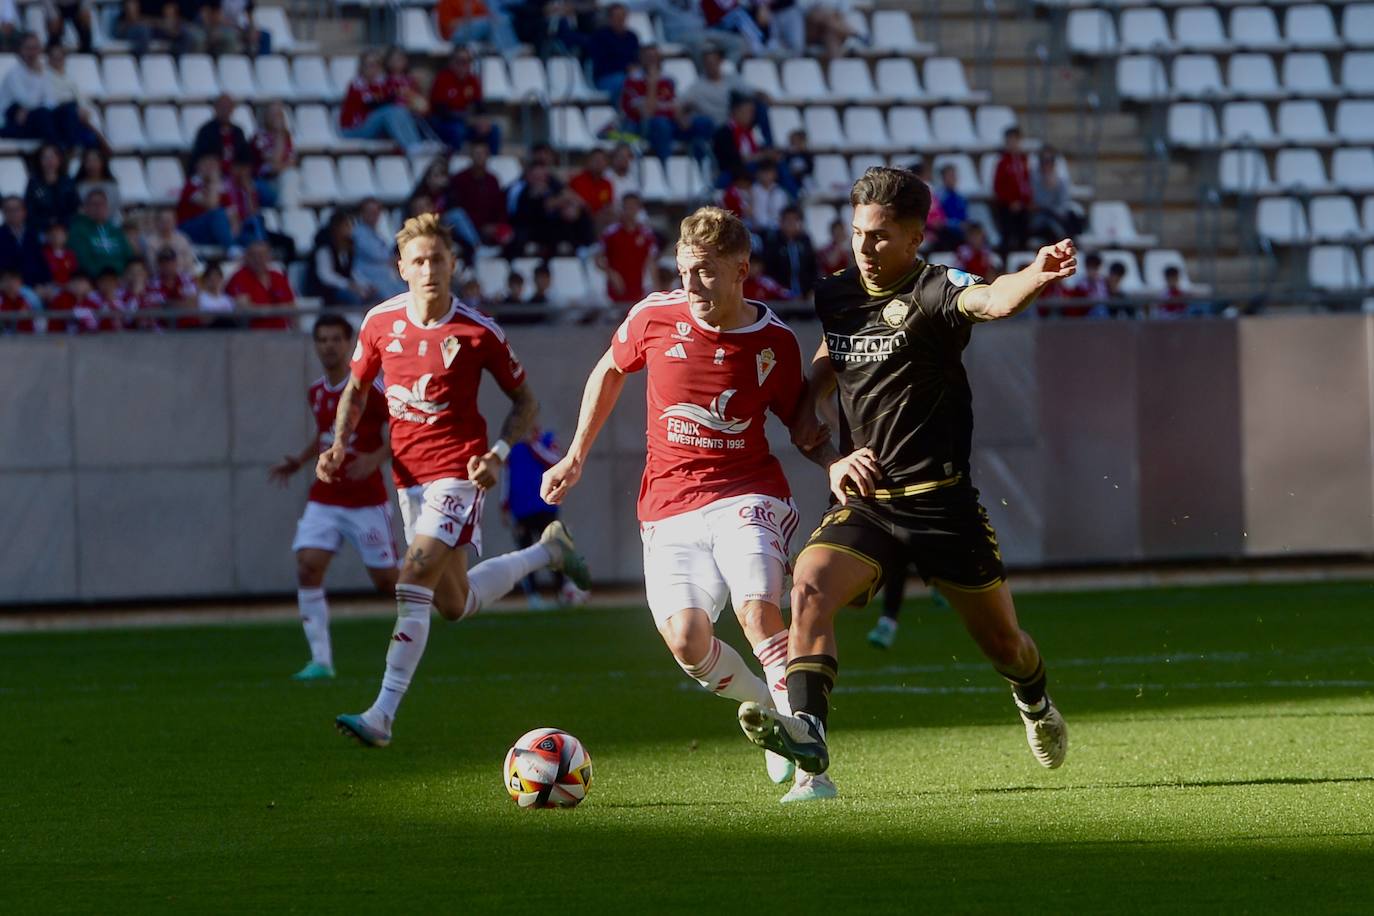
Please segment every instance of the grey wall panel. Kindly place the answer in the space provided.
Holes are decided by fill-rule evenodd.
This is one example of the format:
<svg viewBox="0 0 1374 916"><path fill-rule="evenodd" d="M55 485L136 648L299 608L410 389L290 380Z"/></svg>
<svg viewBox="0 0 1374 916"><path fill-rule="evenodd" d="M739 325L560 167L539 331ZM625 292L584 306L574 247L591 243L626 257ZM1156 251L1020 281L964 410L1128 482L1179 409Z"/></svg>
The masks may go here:
<svg viewBox="0 0 1374 916"><path fill-rule="evenodd" d="M1146 555L1168 559L1236 554L1243 549L1244 502L1241 478L1237 472L1242 460L1239 402L1240 392L1236 321L1153 322L1140 324L1139 373L1139 455L1142 544Z"/></svg>
<svg viewBox="0 0 1374 916"><path fill-rule="evenodd" d="M1044 480L1045 506L1044 557L1047 562L1123 561L1142 557L1138 503L1136 388L1136 336L1139 325L1134 322L1081 322L1046 323L1040 326L1037 360L1041 397L1039 416L1045 456Z"/></svg>
<svg viewBox="0 0 1374 916"><path fill-rule="evenodd" d="M989 446L1027 446L1037 441L1039 433L1038 405L1040 397L1036 357L1037 324L1029 321L1014 321L975 328L964 358L972 389L975 421L974 444Z"/></svg>
<svg viewBox="0 0 1374 916"><path fill-rule="evenodd" d="M231 423L232 459L235 463L277 461L284 453L296 453L307 440L312 423L306 402L307 385L324 374L308 342L297 335L269 335L242 333L229 336L227 400Z"/></svg>
<svg viewBox="0 0 1374 916"><path fill-rule="evenodd" d="M1241 405L1244 458L1246 550L1252 554L1308 553L1326 551L1367 551L1374 547L1370 466L1369 347L1362 318L1351 316L1312 316L1244 321L1240 328Z"/></svg>
<svg viewBox="0 0 1374 916"><path fill-rule="evenodd" d="M266 465L236 467L233 472L233 552L235 589L247 594L288 593L296 589L294 557L290 549L296 522L304 506L310 481L304 469L295 476L288 487L283 489L268 481ZM326 587L337 588L343 584L339 567L349 565L344 561L333 563L326 581Z"/></svg>
<svg viewBox="0 0 1374 916"><path fill-rule="evenodd" d="M74 394L76 461L82 468L139 467L155 464L223 463L229 451L229 425L226 407L227 355L230 337L207 333L179 335L110 335L81 341L75 348Z"/></svg>
<svg viewBox="0 0 1374 916"><path fill-rule="evenodd" d="M0 400L0 470L66 467L72 462L71 391L71 344L65 339L41 339L0 341L0 388L5 394Z"/></svg>
<svg viewBox="0 0 1374 916"><path fill-rule="evenodd" d="M137 469L82 472L76 482L80 538L79 564L82 600L229 594L234 585L233 524L230 471L226 468L208 469Z"/></svg>
<svg viewBox="0 0 1374 916"><path fill-rule="evenodd" d="M1044 561L1044 455L1037 445L996 447L975 447L971 462L974 482L980 493L980 499L997 533L1004 562L1009 565L1032 566Z"/></svg>
<svg viewBox="0 0 1374 916"><path fill-rule="evenodd" d="M81 530L76 521L75 474L68 470L9 472L0 475L0 499L4 522L0 527L0 604L69 599L76 594L78 534Z"/></svg>

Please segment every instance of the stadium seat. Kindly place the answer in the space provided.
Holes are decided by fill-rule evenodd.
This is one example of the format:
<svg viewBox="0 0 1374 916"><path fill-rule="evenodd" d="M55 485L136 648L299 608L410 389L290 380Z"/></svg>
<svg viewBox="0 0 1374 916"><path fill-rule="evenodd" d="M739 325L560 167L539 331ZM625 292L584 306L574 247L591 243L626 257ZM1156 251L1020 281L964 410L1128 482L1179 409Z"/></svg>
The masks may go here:
<svg viewBox="0 0 1374 916"><path fill-rule="evenodd" d="M294 98L306 100L334 100L341 97L346 86L335 88L324 59L317 56L304 56L294 58L291 62L292 84L294 88ZM257 58L258 83L264 87L275 85L268 81L279 76L278 64L274 61L268 64L269 58Z"/></svg>
<svg viewBox="0 0 1374 916"><path fill-rule="evenodd" d="M1327 122L1321 103L1314 101L1290 101L1281 102L1278 108L1277 126L1280 135L1285 142L1296 144L1317 145L1328 145L1335 142L1335 138L1328 129Z"/></svg>
<svg viewBox="0 0 1374 916"><path fill-rule="evenodd" d="M148 144L139 109L133 105L118 104L106 106L103 114L105 134L112 148L116 151L136 152L145 148Z"/></svg>
<svg viewBox="0 0 1374 916"><path fill-rule="evenodd" d="M518 102L547 100L549 96L549 86L545 69L542 61L534 57L523 57L511 60L509 64L512 92L512 100Z"/></svg>
<svg viewBox="0 0 1374 916"><path fill-rule="evenodd" d="M710 193L711 189L697 161L688 156L670 156L666 164L666 176L673 200L684 201L699 201Z"/></svg>
<svg viewBox="0 0 1374 916"><path fill-rule="evenodd" d="M1231 48L1219 13L1214 6L1196 6L1179 9L1175 15L1173 32L1176 46L1182 49L1192 51L1226 51Z"/></svg>
<svg viewBox="0 0 1374 916"><path fill-rule="evenodd" d="M1018 119L1015 113L1010 107L1002 105L983 105L975 111L974 119L979 140L977 149L1000 149L1005 141L1004 134L1007 129L1018 125Z"/></svg>
<svg viewBox="0 0 1374 916"><path fill-rule="evenodd" d="M344 196L340 188L334 165L334 160L328 156L303 156L300 163L301 185L301 198L304 203L314 206L330 206L342 200Z"/></svg>
<svg viewBox="0 0 1374 916"><path fill-rule="evenodd" d="M1374 52L1363 51L1353 52L1343 54L1341 68L1341 85L1347 93L1359 96L1374 96Z"/></svg>
<svg viewBox="0 0 1374 916"><path fill-rule="evenodd" d="M1374 245L1368 245L1363 249L1362 256L1362 272L1367 284L1374 287Z"/></svg>
<svg viewBox="0 0 1374 916"><path fill-rule="evenodd" d="M1317 245L1310 249L1308 255L1308 277L1310 285L1317 289L1332 292L1359 289L1364 286L1364 279L1362 275L1358 258L1354 250L1344 245Z"/></svg>
<svg viewBox="0 0 1374 916"><path fill-rule="evenodd" d="M1183 54L1174 59L1172 66L1171 81L1173 88L1173 97L1183 99L1220 98L1228 95L1216 58L1209 54Z"/></svg>
<svg viewBox="0 0 1374 916"><path fill-rule="evenodd" d="M563 306L581 304L589 299L589 289L586 274L580 259L573 257L555 257L548 261L551 283L551 295L555 303Z"/></svg>
<svg viewBox="0 0 1374 916"><path fill-rule="evenodd" d="M1110 12L1104 9L1077 9L1070 12L1067 19L1067 45L1072 53L1088 57L1112 55L1118 53L1119 43L1115 22Z"/></svg>
<svg viewBox="0 0 1374 916"><path fill-rule="evenodd" d="M1109 246L1136 248L1147 248L1157 244L1156 236L1141 234L1137 230L1129 207L1124 201L1092 201L1089 208L1088 229L1083 235L1082 243L1086 248Z"/></svg>
<svg viewBox="0 0 1374 916"><path fill-rule="evenodd" d="M834 98L861 104L867 104L892 97L885 92L880 94L874 85L867 61L859 58L834 58L829 62L828 85Z"/></svg>
<svg viewBox="0 0 1374 916"><path fill-rule="evenodd" d="M23 196L26 190L28 178L26 166L23 159L16 157L0 157L0 195L8 196L12 195ZM124 190L120 181L122 197Z"/></svg>
<svg viewBox="0 0 1374 916"><path fill-rule="evenodd" d="M922 88L914 63L908 58L885 58L877 61L875 67L875 81L881 95L899 102L915 102L924 100L926 96Z"/></svg>
<svg viewBox="0 0 1374 916"><path fill-rule="evenodd" d="M153 203L170 204L177 200L186 181L184 170L180 158L176 156L153 156L147 158L145 162L148 186Z"/></svg>
<svg viewBox="0 0 1374 916"><path fill-rule="evenodd" d="M99 61L95 56L84 54L72 54L67 58L66 73L86 99L93 101L103 101L106 97L106 91L100 70Z"/></svg>
<svg viewBox="0 0 1374 916"><path fill-rule="evenodd" d="M1167 122L1167 134L1170 144L1188 148L1203 148L1217 145L1220 135L1214 111L1209 104L1193 102L1172 103L1169 108Z"/></svg>
<svg viewBox="0 0 1374 916"><path fill-rule="evenodd" d="M639 170L640 194L645 201L658 203L667 202L682 202L674 199L672 189L669 185L663 162L655 156L645 156L638 160Z"/></svg>
<svg viewBox="0 0 1374 916"><path fill-rule="evenodd" d="M752 88L770 98L778 100L787 100L787 92L783 87L775 63L769 58L752 58L744 61L740 71L740 78Z"/></svg>
<svg viewBox="0 0 1374 916"><path fill-rule="evenodd" d="M209 100L217 97L221 92L221 86L215 70L215 62L206 54L184 54L179 59L181 87L181 98L192 101ZM145 66L145 82L149 81Z"/></svg>
<svg viewBox="0 0 1374 916"><path fill-rule="evenodd" d="M596 143L596 139L588 128L583 111L579 106L558 106L548 109L550 141L555 148L582 151L592 148Z"/></svg>
<svg viewBox="0 0 1374 916"><path fill-rule="evenodd" d="M585 72L577 59L565 56L549 57L546 63L546 69L550 98L556 102L571 100L582 102L601 101L605 99L605 94L596 90L588 83ZM679 98L683 91L682 85L677 85L676 90Z"/></svg>
<svg viewBox="0 0 1374 916"><path fill-rule="evenodd" d="M286 16L286 11L283 7L262 5L254 5L252 12L253 23L271 36L271 47L275 53L288 55L314 48L312 43L298 42L295 38Z"/></svg>
<svg viewBox="0 0 1374 916"><path fill-rule="evenodd" d="M838 199L847 195L852 181L849 165L844 156L832 154L820 154L815 157L813 172L811 178L810 196L826 200ZM882 130L886 135L886 126Z"/></svg>
<svg viewBox="0 0 1374 916"><path fill-rule="evenodd" d="M376 193L379 198L388 203L402 203L409 197L414 181L408 161L404 156L378 156L373 162L376 178Z"/></svg>
<svg viewBox="0 0 1374 916"><path fill-rule="evenodd" d="M225 54L217 59L217 81L222 90L238 100L258 101L258 86L254 78L253 63L244 55ZM278 76L283 82L272 87L267 94L266 99L290 97L290 83L283 58L275 58L275 65L278 69ZM183 76L185 59L183 57Z"/></svg>
<svg viewBox="0 0 1374 916"><path fill-rule="evenodd" d="M816 59L807 57L784 59L781 69L781 78L784 90L784 97L799 103L825 103L833 101L831 90L827 85L820 64Z"/></svg>
<svg viewBox="0 0 1374 916"><path fill-rule="evenodd" d="M488 170L497 178L501 188L506 188L520 177L522 168L520 162L516 157L506 154L491 156L488 165Z"/></svg>
<svg viewBox="0 0 1374 916"><path fill-rule="evenodd" d="M115 156L110 161L110 172L118 186L121 199L126 204L136 206L145 206L151 203L154 198L149 186L145 172L143 160L137 156L125 157ZM3 181L6 160L0 160L0 182ZM3 193L13 193L8 190Z"/></svg>
<svg viewBox="0 0 1374 916"><path fill-rule="evenodd" d="M486 257L476 259L475 274L482 291L483 296L493 298L502 296L508 287L508 280L511 272L509 263L506 259L497 257Z"/></svg>
<svg viewBox="0 0 1374 916"><path fill-rule="evenodd" d="M407 8L403 7L399 11L400 18L397 27L397 41L408 52L425 55L441 55L451 50L451 45L441 40L437 34L434 21L429 11L413 7Z"/></svg>
<svg viewBox="0 0 1374 916"><path fill-rule="evenodd" d="M630 31L634 32L642 45L658 45L662 43L657 34L652 20L648 13L641 10L631 11L627 19L627 25Z"/></svg>
<svg viewBox="0 0 1374 916"><path fill-rule="evenodd" d="M1353 200L1348 195L1339 194L1314 197L1309 206L1309 225L1312 238L1317 241L1338 241L1354 239L1364 239L1364 235Z"/></svg>
<svg viewBox="0 0 1374 916"><path fill-rule="evenodd" d="M1178 268L1180 274L1179 283L1182 289L1193 292L1210 292L1208 288L1194 283L1189 275L1185 259L1180 252L1170 249L1153 249L1144 253L1142 261L1142 282L1145 290L1152 292L1162 292L1168 288L1163 274L1170 267Z"/></svg>
<svg viewBox="0 0 1374 916"><path fill-rule="evenodd" d="M1270 118L1268 108L1261 102L1246 101L1226 103L1222 108L1222 136L1226 145L1239 145L1272 146L1278 144L1278 137L1275 133Z"/></svg>
<svg viewBox="0 0 1374 916"><path fill-rule="evenodd" d="M346 93L350 84L357 75L358 63L358 57L354 54L332 56L328 61L329 81L334 90L334 98L342 99Z"/></svg>
<svg viewBox="0 0 1374 916"><path fill-rule="evenodd" d="M890 137L881 112L878 108L869 106L849 106L844 109L843 122L843 135L851 139L849 144L877 150L891 150L900 147Z"/></svg>
<svg viewBox="0 0 1374 916"><path fill-rule="evenodd" d="M125 55L111 55L101 58L102 79L105 89L105 98L115 100L140 100L146 97L140 80L136 63L132 57Z"/></svg>
<svg viewBox="0 0 1374 916"><path fill-rule="evenodd" d="M957 58L929 58L923 64L923 83L929 96L935 100L970 103L978 103L988 100L987 92L971 90L967 83L962 63Z"/></svg>
<svg viewBox="0 0 1374 916"><path fill-rule="evenodd" d="M973 121L968 108L961 106L939 106L931 110L931 127L937 148L956 150L957 149L982 150L987 148L982 142L975 131Z"/></svg>
<svg viewBox="0 0 1374 916"><path fill-rule="evenodd" d="M338 181L342 194L340 199L347 203L356 203L368 197L378 197L377 184L370 157L363 155L347 155L338 158L336 162Z"/></svg>
<svg viewBox="0 0 1374 916"><path fill-rule="evenodd" d="M1333 183L1347 190L1359 192L1374 191L1374 149L1367 147L1358 148L1340 148L1333 152L1331 170Z"/></svg>
<svg viewBox="0 0 1374 916"><path fill-rule="evenodd" d="M933 53L936 47L918 39L915 32L911 13L905 10L880 10L874 12L871 19L870 34L871 46L878 52L917 56Z"/></svg>
<svg viewBox="0 0 1374 916"><path fill-rule="evenodd" d="M875 154L861 154L850 157L849 164L850 174L855 181L864 174L868 169L876 167L884 167L890 165L888 157ZM847 193L843 196L847 198Z"/></svg>
<svg viewBox="0 0 1374 916"><path fill-rule="evenodd" d="M189 139L184 135L180 121L178 108L170 105L150 105L145 108L144 113L145 128L149 144L154 148L183 150L189 143Z"/></svg>
<svg viewBox="0 0 1374 916"><path fill-rule="evenodd" d="M1344 100L1337 105L1335 118L1337 135L1344 142L1358 144L1374 144L1374 101L1364 100Z"/></svg>
<svg viewBox="0 0 1374 916"><path fill-rule="evenodd" d="M1342 21L1342 37L1348 46L1359 48L1374 48L1374 3L1355 3L1345 6Z"/></svg>
<svg viewBox="0 0 1374 916"><path fill-rule="evenodd" d="M504 59L498 56L486 56L481 59L480 69L484 99L488 99L495 102L508 102L515 96L511 83L508 68Z"/></svg>
<svg viewBox="0 0 1374 916"><path fill-rule="evenodd" d="M213 118L213 109L208 104L189 104L182 106L178 109L181 132L184 137L193 140L200 127Z"/></svg>
<svg viewBox="0 0 1374 916"><path fill-rule="evenodd" d="M1313 52L1287 54L1283 59L1282 72L1283 87L1289 94L1311 98L1335 98L1344 94L1333 83L1330 67L1324 54Z"/></svg>
<svg viewBox="0 0 1374 916"><path fill-rule="evenodd" d="M1227 67L1227 86L1232 96L1248 99L1277 99L1286 95L1280 86L1272 57L1268 54L1252 53L1243 53L1230 56Z"/></svg>
<svg viewBox="0 0 1374 916"><path fill-rule="evenodd" d="M1284 19L1284 37L1290 46L1304 49L1317 50L1337 50L1343 47L1343 43L1338 35L1331 7L1326 4L1304 4L1287 7Z"/></svg>
<svg viewBox="0 0 1374 916"><path fill-rule="evenodd" d="M1363 228L1362 233L1365 238L1370 239L1374 239L1374 196L1366 196L1363 201L1362 210Z"/></svg>
<svg viewBox="0 0 1374 916"><path fill-rule="evenodd" d="M334 128L334 123L326 106L314 104L299 105L294 109L293 140L299 150L330 150L336 147L339 141Z"/></svg>
<svg viewBox="0 0 1374 916"><path fill-rule="evenodd" d="M1122 99L1139 101L1160 100L1167 98L1170 93L1169 81L1162 62L1157 57L1150 55L1124 55L1117 60L1117 82L1118 94Z"/></svg>
<svg viewBox="0 0 1374 916"><path fill-rule="evenodd" d="M1122 264L1125 268L1125 273L1122 279L1120 290L1127 295L1132 295L1144 292L1145 285L1141 274L1138 260L1134 252L1122 249L1105 249L1098 252L1102 259L1105 270L1109 270L1113 264Z"/></svg>
<svg viewBox="0 0 1374 916"><path fill-rule="evenodd" d="M872 48L872 29L866 11L852 7L844 9L844 15L846 23L851 29L859 40L868 47L857 52L863 54L878 54L882 53Z"/></svg>
<svg viewBox="0 0 1374 916"><path fill-rule="evenodd" d="M166 54L147 54L139 59L140 69L140 80L143 90L140 100L174 101L186 98L181 86L175 62L171 56Z"/></svg>
<svg viewBox="0 0 1374 916"><path fill-rule="evenodd" d="M1256 210L1256 225L1259 235L1281 245L1305 244L1309 238L1307 215L1301 203L1293 198L1283 197L1270 197L1260 200Z"/></svg>
<svg viewBox="0 0 1374 916"><path fill-rule="evenodd" d="M984 199L988 197L988 190L982 182L971 157L967 153L943 154L936 158L931 171L931 175L938 175L946 165L954 166L956 174L956 186L959 192L972 199Z"/></svg>
<svg viewBox="0 0 1374 916"><path fill-rule="evenodd" d="M808 234L811 238L814 246L819 248L829 244L830 226L837 217L837 208L829 204L807 204L803 210L804 220Z"/></svg>
<svg viewBox="0 0 1374 916"><path fill-rule="evenodd" d="M1284 50L1287 46L1279 31L1277 18L1271 8L1262 6L1243 6L1233 9L1230 18L1230 41L1233 46L1240 49L1253 50L1279 51Z"/></svg>
<svg viewBox="0 0 1374 916"><path fill-rule="evenodd" d="M774 138L781 140L789 136L793 130L803 128L802 116L796 107L775 105L768 108L768 114L771 131Z"/></svg>
<svg viewBox="0 0 1374 916"><path fill-rule="evenodd" d="M594 137L599 138L604 130L612 126L617 120L619 116L617 110L608 105L592 105L583 108L583 113L588 129Z"/></svg>
<svg viewBox="0 0 1374 916"><path fill-rule="evenodd" d="M909 106L894 106L888 110L888 135L898 149L924 150L934 148L936 144L927 112L924 108Z"/></svg>
<svg viewBox="0 0 1374 916"><path fill-rule="evenodd" d="M310 209L293 208L281 210L281 231L292 238L298 252L305 256L312 251L319 226L314 212Z"/></svg>
<svg viewBox="0 0 1374 916"><path fill-rule="evenodd" d="M1327 179L1325 166L1321 154L1316 150L1308 148L1281 149L1277 154L1275 164L1275 179L1278 186L1290 193L1304 191L1308 193L1323 192L1331 189L1331 184Z"/></svg>
<svg viewBox="0 0 1374 916"><path fill-rule="evenodd" d="M696 65L690 58L682 57L664 59L662 68L664 74L673 80L678 95L683 96L688 92L698 79L698 75Z"/></svg>
<svg viewBox="0 0 1374 916"><path fill-rule="evenodd" d="M1126 9L1121 13L1119 34L1121 51L1157 52L1171 50L1174 44L1165 13L1161 9L1151 7Z"/></svg>

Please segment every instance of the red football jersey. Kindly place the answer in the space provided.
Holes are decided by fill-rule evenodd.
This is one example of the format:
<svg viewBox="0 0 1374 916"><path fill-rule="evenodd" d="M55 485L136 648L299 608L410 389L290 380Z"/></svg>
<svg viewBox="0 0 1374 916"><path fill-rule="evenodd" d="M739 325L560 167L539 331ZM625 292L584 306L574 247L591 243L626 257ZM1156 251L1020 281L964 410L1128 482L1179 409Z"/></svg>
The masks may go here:
<svg viewBox="0 0 1374 916"><path fill-rule="evenodd" d="M644 296L646 266L658 253L657 242L652 229L644 224L631 225L616 223L607 228L601 236L600 243L606 256L609 271L617 275L623 283L621 291L617 292L612 288L608 289L608 296L613 303L638 303Z"/></svg>
<svg viewBox="0 0 1374 916"><path fill-rule="evenodd" d="M524 370L496 322L453 298L449 313L432 324L424 325L413 311L408 291L373 308L363 321L352 363L353 375L368 385L381 373L385 380L391 424L392 467L398 489L446 478L468 479L467 459L483 454L488 448L486 424L478 409L477 397L483 369L491 373L505 391L512 392L526 379Z"/></svg>
<svg viewBox="0 0 1374 916"><path fill-rule="evenodd" d="M338 480L330 484L315 478L307 498L313 502L350 508L374 506L388 502L389 497L380 470L360 480L348 478L347 470L356 454L376 451L383 446L382 429L387 421L385 393L379 380L374 380L373 386L346 450L346 457ZM334 441L334 426L339 398L347 379L334 388L323 375L310 386L306 397L317 427L318 449L322 454Z"/></svg>
<svg viewBox="0 0 1374 916"><path fill-rule="evenodd" d="M623 373L647 368L647 458L638 504L640 521L656 521L701 507L724 498L752 494L788 499L791 493L778 461L771 455L764 428L769 409L789 426L794 419L804 387L800 349L794 333L762 303L748 302L758 310L758 321L741 328L721 333L697 322L690 310L685 291L651 294L632 309L612 339L612 356Z"/></svg>

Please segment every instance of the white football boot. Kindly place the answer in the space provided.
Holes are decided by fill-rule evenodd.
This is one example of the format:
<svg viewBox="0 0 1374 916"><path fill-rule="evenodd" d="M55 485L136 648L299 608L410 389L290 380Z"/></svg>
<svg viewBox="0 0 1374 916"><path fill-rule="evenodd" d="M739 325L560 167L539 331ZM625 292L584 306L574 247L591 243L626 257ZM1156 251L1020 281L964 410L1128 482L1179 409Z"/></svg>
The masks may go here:
<svg viewBox="0 0 1374 916"><path fill-rule="evenodd" d="M815 774L799 772L795 784L780 800L780 804L786 804L831 799L835 798L838 794L837 787L827 773Z"/></svg>
<svg viewBox="0 0 1374 916"><path fill-rule="evenodd" d="M1044 707L1037 709L1026 705L1013 695L1019 713L1025 726L1027 742L1037 762L1047 768L1057 768L1064 762L1068 747L1067 724L1047 694L1044 700Z"/></svg>
<svg viewBox="0 0 1374 916"><path fill-rule="evenodd" d="M769 750L765 750L765 760L768 776L773 783L781 785L790 781L794 778L796 768L793 761Z"/></svg>
<svg viewBox="0 0 1374 916"><path fill-rule="evenodd" d="M738 716L741 727L747 737L757 745L795 762L800 769L813 774L823 773L828 768L829 760L823 724L813 716L803 713L788 715L753 702L744 702L739 709Z"/></svg>

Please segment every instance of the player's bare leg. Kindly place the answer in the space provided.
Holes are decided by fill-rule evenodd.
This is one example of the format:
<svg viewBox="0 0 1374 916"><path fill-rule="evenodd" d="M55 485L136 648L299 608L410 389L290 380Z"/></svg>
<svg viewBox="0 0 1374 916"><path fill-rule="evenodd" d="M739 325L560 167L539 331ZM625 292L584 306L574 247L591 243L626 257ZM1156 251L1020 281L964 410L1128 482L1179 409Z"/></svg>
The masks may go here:
<svg viewBox="0 0 1374 916"><path fill-rule="evenodd" d="M329 626L329 612L327 599L323 586L325 575L334 554L330 551L318 548L302 548L296 552L299 615L311 654L311 661L291 677L296 680L312 680L333 678L334 672Z"/></svg>
<svg viewBox="0 0 1374 916"><path fill-rule="evenodd" d="M1010 590L1005 583L983 590L966 590L942 581L940 586L950 604L960 616L975 642L994 667L1011 685L1016 705L1026 729L1027 741L1037 761L1046 768L1056 768L1064 762L1068 747L1067 726L1047 692L1045 668L1039 651L1029 634L1020 628Z"/></svg>

